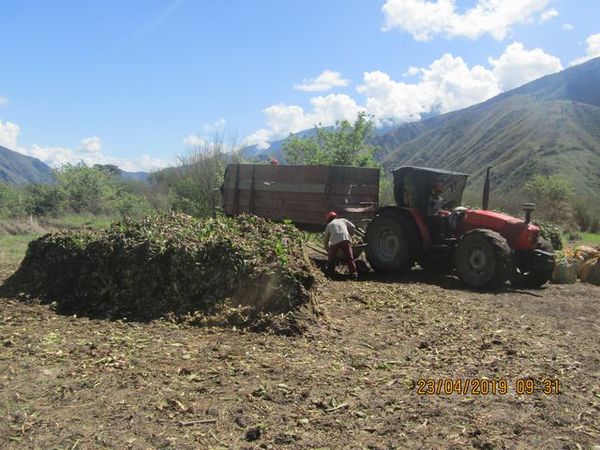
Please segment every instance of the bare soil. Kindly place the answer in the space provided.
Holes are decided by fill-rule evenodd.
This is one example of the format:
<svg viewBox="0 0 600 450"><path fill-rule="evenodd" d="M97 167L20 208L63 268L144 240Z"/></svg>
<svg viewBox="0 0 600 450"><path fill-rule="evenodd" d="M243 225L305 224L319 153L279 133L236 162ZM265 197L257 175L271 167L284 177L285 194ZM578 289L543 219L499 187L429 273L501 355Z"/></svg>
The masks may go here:
<svg viewBox="0 0 600 450"><path fill-rule="evenodd" d="M481 293L462 290L453 277L430 277L415 269L409 276L393 278L369 277L358 282L326 280L316 296L324 315L301 336L292 337L176 324L168 322L130 323L58 315L50 305L0 298L0 448L96 448L140 449L243 448L372 448L545 448L568 449L591 448L600 444L600 288L588 284L550 285L540 290ZM419 379L506 379L510 388L506 394L417 395ZM537 389L544 379L560 380L560 393L547 395L538 389L530 395L516 393L518 379L533 379ZM13 268L0 268L0 279L6 278Z"/></svg>

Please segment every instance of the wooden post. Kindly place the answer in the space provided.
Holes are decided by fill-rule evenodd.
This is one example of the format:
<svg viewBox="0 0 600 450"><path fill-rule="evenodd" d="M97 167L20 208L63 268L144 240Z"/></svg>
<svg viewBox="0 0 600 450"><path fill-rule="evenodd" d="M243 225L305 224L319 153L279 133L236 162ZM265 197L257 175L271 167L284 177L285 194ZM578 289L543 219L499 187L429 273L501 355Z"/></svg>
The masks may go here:
<svg viewBox="0 0 600 450"><path fill-rule="evenodd" d="M233 215L234 217L238 215L239 211L239 193L240 173L240 163L236 164L236 175L234 188L233 199Z"/></svg>
<svg viewBox="0 0 600 450"><path fill-rule="evenodd" d="M249 213L254 214L255 208L255 167L256 166L252 165L252 169L251 186L250 191L249 208Z"/></svg>

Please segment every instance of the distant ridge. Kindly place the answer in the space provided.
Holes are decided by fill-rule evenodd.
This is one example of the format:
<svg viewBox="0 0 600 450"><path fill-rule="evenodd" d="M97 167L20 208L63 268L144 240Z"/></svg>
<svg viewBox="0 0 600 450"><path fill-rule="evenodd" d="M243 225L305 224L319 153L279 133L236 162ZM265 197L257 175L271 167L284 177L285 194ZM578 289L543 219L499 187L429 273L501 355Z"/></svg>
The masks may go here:
<svg viewBox="0 0 600 450"><path fill-rule="evenodd" d="M52 168L40 160L11 150L0 145L0 182L19 185L31 183L34 184L48 184L54 181ZM118 169L118 175L125 180L133 180L145 182L149 180L150 173L141 171L135 172L129 172Z"/></svg>
<svg viewBox="0 0 600 450"><path fill-rule="evenodd" d="M461 171L471 174L470 183L478 192L482 186L485 167L494 165L492 184L494 191L508 193L522 190L525 183L535 174L560 174L571 181L579 194L588 197L600 197L600 57L585 63L539 79L470 107L419 121L377 130L371 142L380 148L375 156L387 170L403 165L420 165ZM261 161L270 155L284 161L282 150L283 140L272 142L268 149L262 151L253 145L242 150L244 157ZM312 129L296 133L300 136L310 136Z"/></svg>
<svg viewBox="0 0 600 450"><path fill-rule="evenodd" d="M600 197L600 57L588 62L542 78L473 106L419 122L400 126L379 137L377 142L383 149L379 156L387 169L402 165L422 165L461 171L472 174L471 182L480 186L485 168L489 165L494 165L493 187L502 192L519 191L533 174L560 174L571 181L580 195Z"/></svg>
<svg viewBox="0 0 600 450"><path fill-rule="evenodd" d="M401 165L420 165L461 171L471 174L470 183L480 189L485 168L489 165L494 165L492 185L495 190L508 193L521 190L526 182L535 174L560 174L571 181L581 196L600 198L600 57L558 73L546 76L471 107L412 123L377 130L371 141L382 149L375 155L387 170ZM0 146L0 181L16 184L52 182L52 169L43 162ZM272 142L270 148L263 150L254 145L242 148L242 155L249 160L265 161L267 157L273 156L283 161L282 146L285 140ZM149 174L145 172L122 172L121 176L126 179L148 180ZM297 136L311 136L314 129L300 131Z"/></svg>
<svg viewBox="0 0 600 450"><path fill-rule="evenodd" d="M27 156L4 147L0 146L0 181L12 184L38 183L43 184L53 182L52 169L47 165L41 161L35 158Z"/></svg>

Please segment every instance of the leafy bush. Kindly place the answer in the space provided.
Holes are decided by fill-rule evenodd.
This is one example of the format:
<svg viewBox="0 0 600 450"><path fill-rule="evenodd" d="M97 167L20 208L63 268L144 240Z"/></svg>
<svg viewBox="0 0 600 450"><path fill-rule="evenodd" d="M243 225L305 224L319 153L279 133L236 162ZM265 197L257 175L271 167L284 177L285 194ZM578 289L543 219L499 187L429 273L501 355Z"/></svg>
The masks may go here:
<svg viewBox="0 0 600 450"><path fill-rule="evenodd" d="M27 215L28 207L28 197L23 191L23 190L4 183L0 182L0 218L19 218Z"/></svg>
<svg viewBox="0 0 600 450"><path fill-rule="evenodd" d="M582 231L586 231L594 233L600 232L600 205L597 204L597 200L589 199L585 200L581 199L575 203L575 217L578 225Z"/></svg>
<svg viewBox="0 0 600 450"><path fill-rule="evenodd" d="M540 232L541 237L552 244L554 250L559 250L563 249L562 233L559 226L550 222L536 221L535 224L539 226L541 231Z"/></svg>
<svg viewBox="0 0 600 450"><path fill-rule="evenodd" d="M83 162L76 165L66 164L54 171L54 176L57 181L58 187L64 199L66 208L76 213L89 212L93 214L98 214L106 212L106 207L109 202L113 201L116 195L117 189L115 178L106 171L100 168L93 167L89 167Z"/></svg>
<svg viewBox="0 0 600 450"><path fill-rule="evenodd" d="M360 112L353 124L346 120L337 121L334 127L315 126L315 136L306 137L290 136L283 145L283 151L286 156L287 161L293 164L310 164L341 165L363 167L375 167L373 156L376 148L366 142L371 136L374 125L365 112Z"/></svg>
<svg viewBox="0 0 600 450"><path fill-rule="evenodd" d="M114 213L115 212L122 218L128 217L133 218L139 218L148 215L154 210L147 199L141 196L130 193L122 189L110 203L109 211Z"/></svg>
<svg viewBox="0 0 600 450"><path fill-rule="evenodd" d="M62 212L65 201L65 196L64 191L60 189L58 185L51 185L34 184L26 186L26 191L29 197L28 204L29 213L35 216L55 216Z"/></svg>
<svg viewBox="0 0 600 450"><path fill-rule="evenodd" d="M211 138L207 140L198 139L199 144L195 146L187 153L179 157L179 167L169 168L158 172L152 175L151 179L152 193L149 199L150 202L163 208L199 217L214 216L219 210L221 203L221 196L220 189L224 178L225 168L229 162L236 162L240 160L237 144L234 137L228 137L222 132L215 132Z"/></svg>
<svg viewBox="0 0 600 450"><path fill-rule="evenodd" d="M525 184L525 192L531 195L535 201L541 204L556 204L568 200L573 196L574 190L570 182L565 178L559 175L551 175L547 176L541 175L536 175Z"/></svg>

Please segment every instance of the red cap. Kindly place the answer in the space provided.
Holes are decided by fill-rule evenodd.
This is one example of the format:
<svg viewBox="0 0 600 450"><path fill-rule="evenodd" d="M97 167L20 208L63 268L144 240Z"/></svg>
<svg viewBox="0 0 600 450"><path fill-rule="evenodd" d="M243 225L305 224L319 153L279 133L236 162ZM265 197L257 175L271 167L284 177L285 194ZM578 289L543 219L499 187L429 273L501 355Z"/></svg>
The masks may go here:
<svg viewBox="0 0 600 450"><path fill-rule="evenodd" d="M337 216L336 212L330 211L327 215L327 221L328 223L337 218Z"/></svg>

